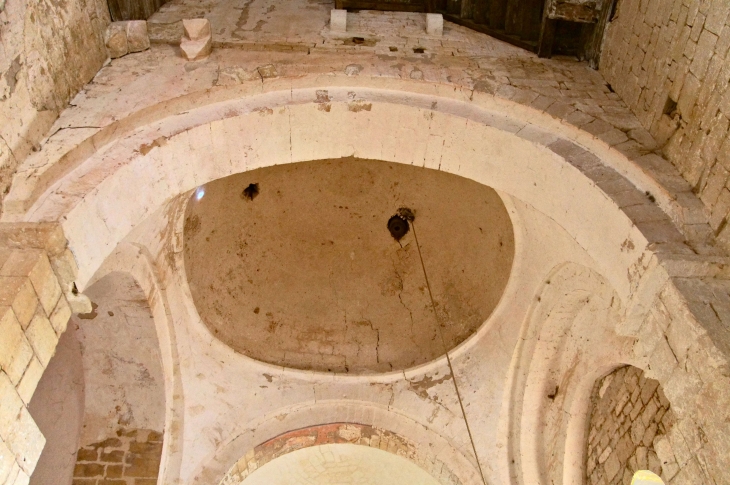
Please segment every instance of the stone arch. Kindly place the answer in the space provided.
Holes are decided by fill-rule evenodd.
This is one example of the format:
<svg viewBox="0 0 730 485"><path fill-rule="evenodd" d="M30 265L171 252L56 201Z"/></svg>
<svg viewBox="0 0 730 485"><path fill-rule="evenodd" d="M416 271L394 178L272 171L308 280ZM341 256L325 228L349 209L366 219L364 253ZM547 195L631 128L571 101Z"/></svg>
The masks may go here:
<svg viewBox="0 0 730 485"><path fill-rule="evenodd" d="M422 451L417 444L405 437L393 432L373 426L356 423L333 423L331 424L319 425L287 432L256 446L235 463L220 482L220 485L238 484L254 471L269 462L283 455L305 448L329 444L352 444L377 448L407 459L421 468L443 485L462 485L461 479L436 457Z"/></svg>
<svg viewBox="0 0 730 485"><path fill-rule="evenodd" d="M439 87L400 83L401 90L382 88L377 80L360 80L349 86L305 79L294 81L290 89L251 93L240 86L216 91L215 96L192 96L145 110L99 133L65 156L42 177L19 182L9 200L9 207L33 205L22 218L32 220L65 219L64 226L80 263L79 288L83 288L97 266L131 228L168 198L225 175L275 164L350 156L406 163L444 170L476 180L525 200L552 217L594 254L610 254L624 266L630 266L649 243L681 243L683 238L666 215L643 194L644 189L652 194L663 209L673 215L676 208L668 192L616 151L612 151L587 134L525 107L488 97L472 96ZM645 206L652 220L631 220L621 208L628 205ZM585 230L590 221L601 217L614 241ZM605 273L624 296L631 285L607 267ZM144 192L130 193L128 187L145 187ZM326 97L328 110L320 109Z"/></svg>
<svg viewBox="0 0 730 485"><path fill-rule="evenodd" d="M449 471L442 478L465 485L478 485L483 483L474 457L464 455L456 446L439 434L409 417L384 407L357 401L324 401L280 409L275 414L264 416L254 422L243 424L233 439L219 447L214 456L204 462L190 483L205 484L211 483L228 485L230 478L239 477L244 468L248 469L248 463L257 460L255 450L267 444L274 446L281 437L284 443L301 430L306 437L308 430L313 432L330 426L341 427L347 437L347 426L356 426L360 429L386 439L377 443L392 443L390 451L406 457L439 479L438 473L444 468Z"/></svg>
<svg viewBox="0 0 730 485"><path fill-rule="evenodd" d="M574 263L566 263L553 270L546 278L523 331L521 342L514 356L509 439L511 476L519 483L560 483L577 485L583 483L583 452L589 408L590 393L596 379L625 360L631 358L633 340L616 335L614 328L621 315L620 301L608 282L594 271Z"/></svg>

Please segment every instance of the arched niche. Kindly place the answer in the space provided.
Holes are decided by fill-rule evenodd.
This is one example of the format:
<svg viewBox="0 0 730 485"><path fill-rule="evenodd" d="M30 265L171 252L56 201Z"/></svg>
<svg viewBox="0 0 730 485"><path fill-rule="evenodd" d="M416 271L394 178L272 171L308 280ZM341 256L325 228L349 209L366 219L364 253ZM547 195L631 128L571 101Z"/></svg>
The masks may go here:
<svg viewBox="0 0 730 485"><path fill-rule="evenodd" d="M534 484L560 483L578 485L582 484L587 420L590 412L589 402L591 390L596 379L625 359L630 359L633 340L616 334L615 327L621 316L620 301L609 283L594 271L573 263L567 263L555 269L546 277L523 330L523 337L515 355L510 418L510 474L517 483Z"/></svg>

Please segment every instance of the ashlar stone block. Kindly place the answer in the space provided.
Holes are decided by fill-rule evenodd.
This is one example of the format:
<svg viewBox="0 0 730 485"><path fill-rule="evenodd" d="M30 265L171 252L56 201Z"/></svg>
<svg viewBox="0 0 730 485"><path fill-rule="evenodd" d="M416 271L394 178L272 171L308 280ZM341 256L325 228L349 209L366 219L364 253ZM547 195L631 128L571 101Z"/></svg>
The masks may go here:
<svg viewBox="0 0 730 485"><path fill-rule="evenodd" d="M0 368L10 379L14 384L18 384L32 357L33 351L11 307L0 307Z"/></svg>
<svg viewBox="0 0 730 485"><path fill-rule="evenodd" d="M426 13L426 31L428 35L437 36L443 36L443 18L442 14Z"/></svg>
<svg viewBox="0 0 730 485"><path fill-rule="evenodd" d="M206 58L212 52L212 36L209 19L184 19L183 23L185 34L181 41L180 47L184 57L189 61L194 61Z"/></svg>
<svg viewBox="0 0 730 485"><path fill-rule="evenodd" d="M150 41L148 33L147 24L146 20L135 20L126 22L126 34L128 47L128 51L131 53L140 52L149 49L150 45Z"/></svg>
<svg viewBox="0 0 730 485"><path fill-rule="evenodd" d="M38 301L35 291L27 278L21 277L0 277L0 306L11 306L21 326L25 329L35 313Z"/></svg>
<svg viewBox="0 0 730 485"><path fill-rule="evenodd" d="M44 371L44 367L35 356L31 361L22 378L17 388L18 393L25 404L28 405L36 389L38 383Z"/></svg>
<svg viewBox="0 0 730 485"><path fill-rule="evenodd" d="M186 37L191 40L200 40L205 38L211 36L211 32L210 21L207 19L183 19L183 26Z"/></svg>
<svg viewBox="0 0 730 485"><path fill-rule="evenodd" d="M64 296L61 296L53 312L50 317L51 324L54 330L59 337L65 330L72 314L72 310L68 302Z"/></svg>
<svg viewBox="0 0 730 485"><path fill-rule="evenodd" d="M39 311L33 319L25 332L28 339L42 365L46 367L54 353L58 342L58 338L48 318Z"/></svg>
<svg viewBox="0 0 730 485"><path fill-rule="evenodd" d="M126 31L126 26L124 22L113 22L107 27L104 38L105 44L109 55L112 59L121 57L125 55L129 52Z"/></svg>
<svg viewBox="0 0 730 485"><path fill-rule="evenodd" d="M7 445L10 435L10 431L23 405L22 401L9 377L4 372L0 372L0 436Z"/></svg>
<svg viewBox="0 0 730 485"><path fill-rule="evenodd" d="M347 22L347 10L333 9L331 10L330 27L331 32L346 32Z"/></svg>
<svg viewBox="0 0 730 485"><path fill-rule="evenodd" d="M212 41L211 36L200 40L186 40L182 41L180 46L184 56L189 61L197 61L206 58L212 52Z"/></svg>

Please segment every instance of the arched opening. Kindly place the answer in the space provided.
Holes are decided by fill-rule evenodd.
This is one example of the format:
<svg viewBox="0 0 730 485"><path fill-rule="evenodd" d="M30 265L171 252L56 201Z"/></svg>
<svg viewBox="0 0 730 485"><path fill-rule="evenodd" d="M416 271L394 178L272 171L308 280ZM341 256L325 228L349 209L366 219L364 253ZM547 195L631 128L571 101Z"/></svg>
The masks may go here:
<svg viewBox="0 0 730 485"><path fill-rule="evenodd" d="M415 483L425 485L462 485L462 480L444 463L430 454L426 447L396 433L375 426L353 423L333 423L286 432L255 447L238 460L221 481L221 485L256 485L268 483L315 483L321 485L340 483L364 484L368 483L383 484Z"/></svg>
<svg viewBox="0 0 730 485"><path fill-rule="evenodd" d="M589 421L586 460L586 478L588 483L603 483L614 485L630 482L635 473L641 470L648 470L669 480L677 473L676 462L669 455L671 448L667 435L676 422L676 417L658 381L645 377L642 370L633 366L625 366L617 369L596 382L591 395L591 416Z"/></svg>
<svg viewBox="0 0 730 485"><path fill-rule="evenodd" d="M439 481L414 464L402 457L377 448L363 447L345 444L327 444L298 450L278 458L258 469L241 482L231 482L231 485L266 485L274 483L292 483L324 485L332 485L346 483L354 485L397 485L406 483L414 485L439 485Z"/></svg>

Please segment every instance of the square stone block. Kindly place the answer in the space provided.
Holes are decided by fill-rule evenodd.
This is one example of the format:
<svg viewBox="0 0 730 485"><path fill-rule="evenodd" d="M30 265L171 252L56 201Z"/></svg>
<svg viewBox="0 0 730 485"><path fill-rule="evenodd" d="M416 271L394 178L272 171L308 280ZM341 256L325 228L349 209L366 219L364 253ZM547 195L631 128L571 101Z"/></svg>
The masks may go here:
<svg viewBox="0 0 730 485"><path fill-rule="evenodd" d="M140 52L150 48L150 41L148 33L147 24L146 20L133 20L126 23L126 31L128 50L131 53Z"/></svg>
<svg viewBox="0 0 730 485"><path fill-rule="evenodd" d="M61 287L46 255L45 254L39 259L38 263L31 272L29 276L37 295L46 315L50 315L53 311L61 295Z"/></svg>
<svg viewBox="0 0 730 485"><path fill-rule="evenodd" d="M124 56L129 52L127 39L125 22L112 22L106 29L104 38L106 47L110 58L116 58Z"/></svg>
<svg viewBox="0 0 730 485"><path fill-rule="evenodd" d="M10 435L10 430L13 424L17 419L20 410L24 405L13 384L9 378L4 372L0 372L0 436L7 445Z"/></svg>
<svg viewBox="0 0 730 485"><path fill-rule="evenodd" d="M39 311L32 320L25 333L36 355L45 369L48 364L55 351L56 346L58 342L58 338L48 318Z"/></svg>
<svg viewBox="0 0 730 485"><path fill-rule="evenodd" d="M56 334L60 337L67 327L68 322L72 314L72 310L68 302L64 296L61 296L53 312L50 317L51 324Z"/></svg>
<svg viewBox="0 0 730 485"><path fill-rule="evenodd" d="M346 32L347 24L347 10L333 9L331 11L330 31L335 32Z"/></svg>
<svg viewBox="0 0 730 485"><path fill-rule="evenodd" d="M16 386L19 383L33 355L33 351L11 307L10 306L0 307L0 367Z"/></svg>
<svg viewBox="0 0 730 485"><path fill-rule="evenodd" d="M426 16L426 31L428 35L437 36L443 36L443 18L442 14L438 14L428 13Z"/></svg>
<svg viewBox="0 0 730 485"><path fill-rule="evenodd" d="M27 277L7 277L0 277L0 307L11 306L22 328L25 329L35 313L38 303L38 299L35 291L30 281Z"/></svg>
<svg viewBox="0 0 730 485"><path fill-rule="evenodd" d="M43 373L44 368L38 359L35 356L31 361L17 388L18 393L25 404L28 405L34 393L38 383Z"/></svg>

